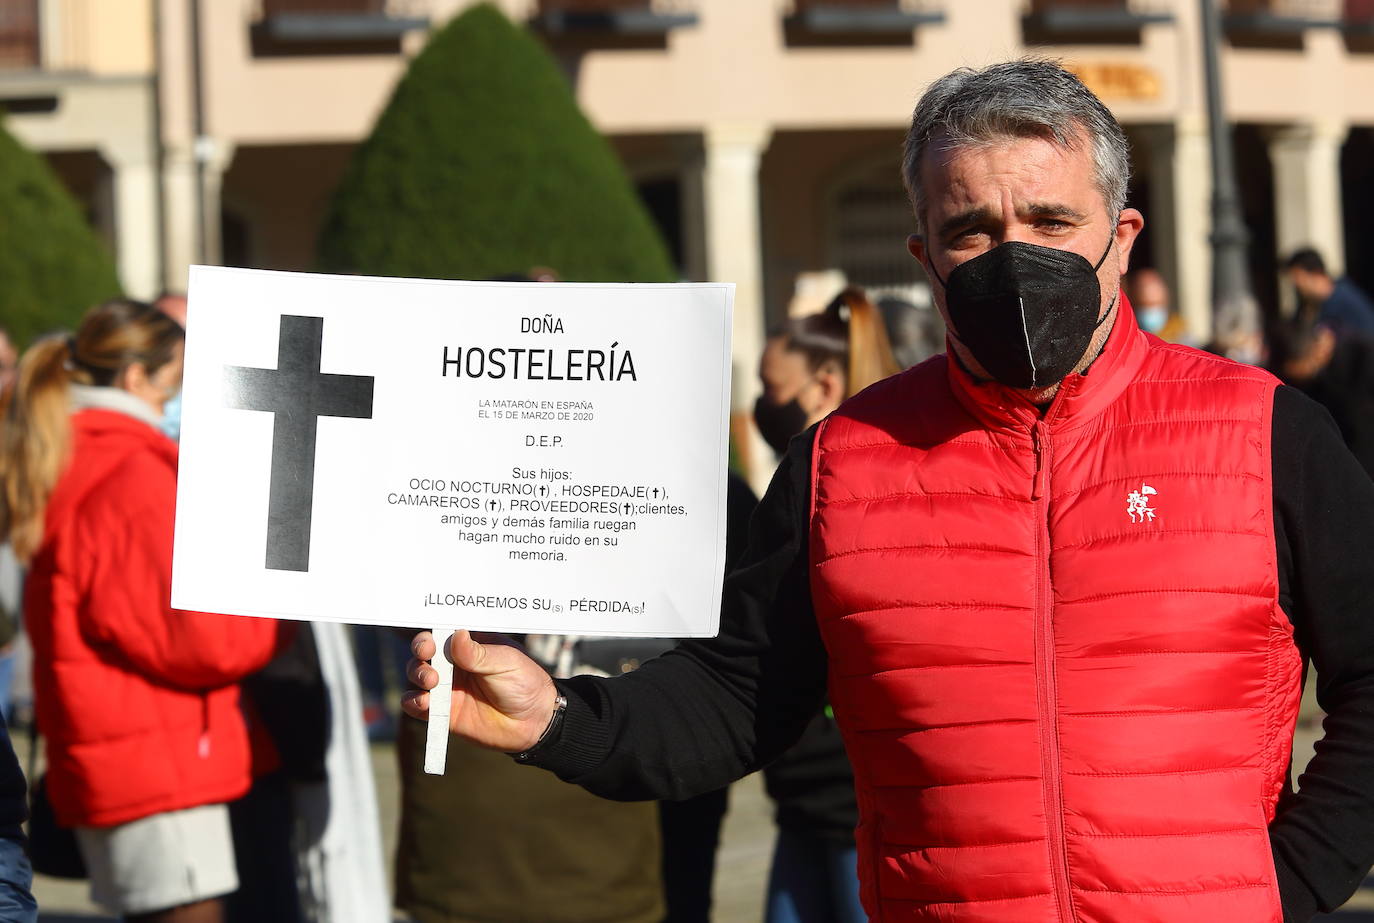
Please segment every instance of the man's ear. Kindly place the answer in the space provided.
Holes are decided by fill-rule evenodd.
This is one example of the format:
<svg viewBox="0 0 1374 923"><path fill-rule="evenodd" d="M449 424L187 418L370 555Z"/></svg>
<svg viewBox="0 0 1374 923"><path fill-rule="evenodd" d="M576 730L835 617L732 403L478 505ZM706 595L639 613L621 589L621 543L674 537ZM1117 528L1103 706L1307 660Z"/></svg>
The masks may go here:
<svg viewBox="0 0 1374 923"><path fill-rule="evenodd" d="M1134 243L1144 226L1144 219L1142 214L1139 210L1132 208L1125 208L1121 213L1117 221L1115 232L1118 254L1119 273L1123 275L1128 271L1130 254Z"/></svg>
<svg viewBox="0 0 1374 923"><path fill-rule="evenodd" d="M913 257L924 266L926 265L926 250L923 237L912 233L907 239L907 248Z"/></svg>

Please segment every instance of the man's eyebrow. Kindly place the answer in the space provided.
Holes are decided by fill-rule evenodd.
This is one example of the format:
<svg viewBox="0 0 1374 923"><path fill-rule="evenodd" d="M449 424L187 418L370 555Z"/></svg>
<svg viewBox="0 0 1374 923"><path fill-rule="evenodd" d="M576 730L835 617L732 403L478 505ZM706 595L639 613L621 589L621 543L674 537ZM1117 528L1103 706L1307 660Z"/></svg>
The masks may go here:
<svg viewBox="0 0 1374 923"><path fill-rule="evenodd" d="M1086 215L1062 204L1036 203L1030 203L1021 210L1024 216L1038 218L1067 218L1081 221L1086 219Z"/></svg>
<svg viewBox="0 0 1374 923"><path fill-rule="evenodd" d="M985 207L974 207L949 217L942 222L939 227L939 234L944 237L955 231L991 220L994 216L993 209Z"/></svg>
<svg viewBox="0 0 1374 923"><path fill-rule="evenodd" d="M939 235L945 236L963 229L999 219L1001 213L992 208L979 206L971 208L945 219L939 226ZM1023 218L1062 218L1078 221L1086 220L1088 216L1064 204L1048 203L1030 203L1020 209Z"/></svg>

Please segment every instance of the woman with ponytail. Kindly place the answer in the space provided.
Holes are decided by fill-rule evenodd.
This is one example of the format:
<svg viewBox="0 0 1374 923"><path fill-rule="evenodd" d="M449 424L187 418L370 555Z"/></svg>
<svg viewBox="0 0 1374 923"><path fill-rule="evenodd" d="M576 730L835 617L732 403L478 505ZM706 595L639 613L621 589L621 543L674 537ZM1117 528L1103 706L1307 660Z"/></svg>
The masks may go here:
<svg viewBox="0 0 1374 923"><path fill-rule="evenodd" d="M769 336L760 364L760 375L763 391L755 405L755 420L765 441L781 456L791 438L825 417L847 399L872 384L900 371L891 349L881 313L860 288L850 287L841 292L822 312L790 319L780 330Z"/></svg>
<svg viewBox="0 0 1374 923"><path fill-rule="evenodd" d="M169 601L178 449L158 428L162 407L179 389L183 357L182 328L149 304L115 299L89 311L74 335L42 339L21 360L0 423L0 532L28 567L23 616L34 650L33 676L37 725L46 743L46 789L59 824L75 830L95 901L130 920L217 923L223 916L221 897L238 888L226 803L246 793L250 783L248 733L239 706L238 680L266 664L275 649L275 621L173 610Z"/></svg>
<svg viewBox="0 0 1374 923"><path fill-rule="evenodd" d="M867 919L860 902L854 829L858 819L852 772L838 728L828 706L814 717L797 743L764 770L767 791L776 803L777 834L767 895L764 923L860 923ZM791 439L833 412L847 398L901 369L893 356L880 310L858 288L847 288L823 312L793 319L768 339L759 369L764 391L755 406L755 420L765 440L781 457Z"/></svg>

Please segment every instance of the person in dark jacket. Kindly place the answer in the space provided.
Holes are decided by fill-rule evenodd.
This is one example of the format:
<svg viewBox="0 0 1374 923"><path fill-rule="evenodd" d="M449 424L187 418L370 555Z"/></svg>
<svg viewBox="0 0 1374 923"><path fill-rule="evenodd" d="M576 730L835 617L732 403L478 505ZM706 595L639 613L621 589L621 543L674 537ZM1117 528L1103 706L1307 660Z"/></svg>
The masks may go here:
<svg viewBox="0 0 1374 923"><path fill-rule="evenodd" d="M1340 337L1348 335L1374 336L1374 302L1347 278L1332 278L1321 255L1314 248L1303 248L1293 253L1285 263L1285 273L1294 286L1301 301L1300 313L1312 321L1321 323Z"/></svg>
<svg viewBox="0 0 1374 923"><path fill-rule="evenodd" d="M1340 337L1327 325L1299 314L1274 346L1278 375L1326 408L1336 423L1348 447L1369 474L1374 477L1374 337L1355 335Z"/></svg>
<svg viewBox="0 0 1374 923"><path fill-rule="evenodd" d="M854 829L859 820L853 774L831 707L827 704L811 721L796 744L763 770L768 794L776 803L777 836L768 885L764 920L768 923L863 923L865 916L859 897ZM755 417L761 432L782 456L790 440L838 408L842 401L898 369L881 312L858 288L849 288L836 297L822 313L792 319L769 339L759 368L764 392L756 404Z"/></svg>

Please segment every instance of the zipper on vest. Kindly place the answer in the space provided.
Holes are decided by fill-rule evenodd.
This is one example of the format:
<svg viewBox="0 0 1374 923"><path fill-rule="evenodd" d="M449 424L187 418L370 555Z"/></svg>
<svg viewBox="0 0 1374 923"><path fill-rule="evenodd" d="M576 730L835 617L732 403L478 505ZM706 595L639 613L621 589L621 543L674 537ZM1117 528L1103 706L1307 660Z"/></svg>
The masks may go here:
<svg viewBox="0 0 1374 923"><path fill-rule="evenodd" d="M1032 484L1031 500L1040 501L1046 492L1049 447L1047 443L1048 439L1048 429L1043 420L1038 420L1034 425L1032 432L1035 456L1035 466Z"/></svg>
<svg viewBox="0 0 1374 923"><path fill-rule="evenodd" d="M1035 454L1035 469L1032 491L1036 515L1036 566L1035 659L1038 721L1041 754L1042 796L1045 810L1053 887L1060 923L1072 923L1073 915L1064 825L1057 707L1058 701L1051 578L1049 561L1050 545L1049 522L1048 471L1052 461L1052 450L1047 423L1042 419L1036 422L1032 431Z"/></svg>

